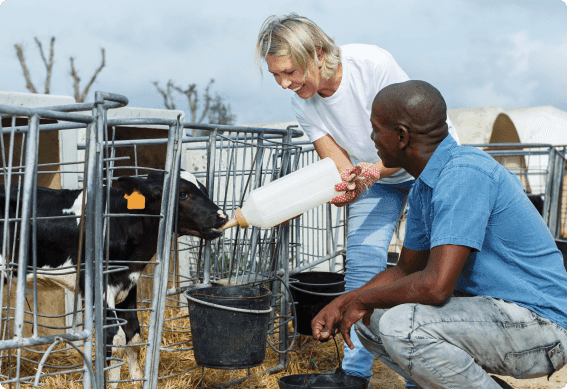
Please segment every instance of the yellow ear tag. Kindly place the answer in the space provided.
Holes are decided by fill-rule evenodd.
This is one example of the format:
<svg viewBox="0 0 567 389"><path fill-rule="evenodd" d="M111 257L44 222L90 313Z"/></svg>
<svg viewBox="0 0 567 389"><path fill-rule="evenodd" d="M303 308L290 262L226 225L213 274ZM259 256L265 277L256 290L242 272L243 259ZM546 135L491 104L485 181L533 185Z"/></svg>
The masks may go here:
<svg viewBox="0 0 567 389"><path fill-rule="evenodd" d="M124 197L128 201L127 206L128 209L145 209L145 197L138 191L140 190L135 189L132 193L131 195L125 194Z"/></svg>

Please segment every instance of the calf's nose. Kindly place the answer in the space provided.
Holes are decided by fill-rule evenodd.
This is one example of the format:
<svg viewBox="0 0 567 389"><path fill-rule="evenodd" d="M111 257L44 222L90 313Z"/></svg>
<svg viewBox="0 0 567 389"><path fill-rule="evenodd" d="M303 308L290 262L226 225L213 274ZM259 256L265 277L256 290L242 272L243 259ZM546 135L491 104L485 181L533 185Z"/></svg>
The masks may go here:
<svg viewBox="0 0 567 389"><path fill-rule="evenodd" d="M228 221L228 217L222 210L218 210L217 213L217 218L221 221L225 222Z"/></svg>

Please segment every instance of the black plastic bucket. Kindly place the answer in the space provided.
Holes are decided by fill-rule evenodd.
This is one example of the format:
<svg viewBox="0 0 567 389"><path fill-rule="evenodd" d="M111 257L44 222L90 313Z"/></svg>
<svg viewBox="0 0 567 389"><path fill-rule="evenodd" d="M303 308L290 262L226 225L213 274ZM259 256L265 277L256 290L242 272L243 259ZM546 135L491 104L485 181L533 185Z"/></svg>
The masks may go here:
<svg viewBox="0 0 567 389"><path fill-rule="evenodd" d="M303 389L307 388L314 389L334 389L338 388L353 389L366 389L368 386L368 380L361 377L342 374L309 374L306 381L306 385L304 386L305 374L290 375L279 378L278 385L280 389Z"/></svg>
<svg viewBox="0 0 567 389"><path fill-rule="evenodd" d="M210 287L185 291L184 295L188 301L194 356L198 365L205 367L220 369L229 369L248 368L260 365L265 357L268 324L270 311L271 292L263 287L234 286Z"/></svg>
<svg viewBox="0 0 567 389"><path fill-rule="evenodd" d="M319 389L333 389L337 388L356 389L366 389L368 386L368 381L367 379L355 376L347 375L342 368L340 359L340 355L336 339L334 339L337 355L338 367L334 374L309 374L310 361L308 362L308 366L306 374L298 374L286 376L279 378L278 383L280 389L298 389L302 388ZM315 342L309 358L310 359L317 342Z"/></svg>
<svg viewBox="0 0 567 389"><path fill-rule="evenodd" d="M344 274L328 272L307 272L303 273L298 273L290 276L290 289L294 302L296 302L296 319L297 325L296 332L303 335L311 335L311 320L328 304L337 297L345 292L345 287Z"/></svg>

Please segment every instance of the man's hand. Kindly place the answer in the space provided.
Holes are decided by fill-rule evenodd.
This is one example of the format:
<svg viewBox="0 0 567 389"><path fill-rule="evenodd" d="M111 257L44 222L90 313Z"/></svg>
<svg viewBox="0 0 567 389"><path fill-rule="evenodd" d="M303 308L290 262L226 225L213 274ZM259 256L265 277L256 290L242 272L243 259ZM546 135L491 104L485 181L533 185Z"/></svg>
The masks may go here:
<svg viewBox="0 0 567 389"><path fill-rule="evenodd" d="M345 194L337 196L330 200L330 203L340 207L353 202L359 198L363 191L372 186L380 177L378 169L372 163L361 162L355 166L347 169L341 173L342 182L335 185L335 190L340 191L345 191Z"/></svg>
<svg viewBox="0 0 567 389"><path fill-rule="evenodd" d="M332 339L337 332L343 315L336 304L331 303L322 309L312 321L311 324L313 338L323 342L327 340Z"/></svg>
<svg viewBox="0 0 567 389"><path fill-rule="evenodd" d="M344 340L350 349L354 349L354 345L351 340L350 335L350 331L352 326L361 319L362 319L364 325L370 325L370 318L375 309L372 308L366 309L357 297L350 303L349 307L345 313L340 327L340 331L342 335Z"/></svg>

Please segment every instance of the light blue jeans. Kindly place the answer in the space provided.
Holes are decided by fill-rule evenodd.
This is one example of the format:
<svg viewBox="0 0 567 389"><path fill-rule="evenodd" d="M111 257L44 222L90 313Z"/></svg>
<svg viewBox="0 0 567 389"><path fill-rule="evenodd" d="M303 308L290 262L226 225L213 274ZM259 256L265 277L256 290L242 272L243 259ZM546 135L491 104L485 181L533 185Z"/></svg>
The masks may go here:
<svg viewBox="0 0 567 389"><path fill-rule="evenodd" d="M360 320L354 327L362 344L385 364L421 388L471 388L500 389L499 385L491 379L488 373L510 376L520 379L549 376L563 367L567 362L567 330L527 309L511 302L484 296L460 297L456 294L440 306L414 304L403 304L387 310L375 310L371 318L371 324L367 327Z"/></svg>
<svg viewBox="0 0 567 389"><path fill-rule="evenodd" d="M414 180L397 184L385 184L377 183L362 194L358 200L349 205L347 251L346 259L345 290L350 291L360 287L386 268L388 247L391 241L395 226L400 218L403 206ZM363 347L353 330L351 330L351 338L355 347L353 351L345 345L344 358L341 365L347 374L368 378L372 375L371 368L375 357Z"/></svg>

